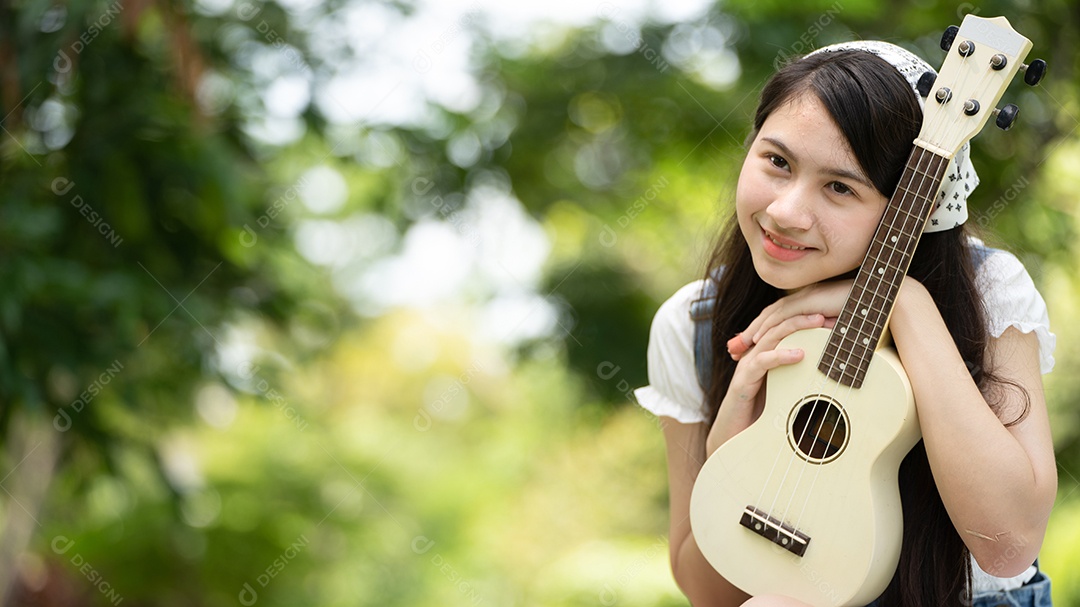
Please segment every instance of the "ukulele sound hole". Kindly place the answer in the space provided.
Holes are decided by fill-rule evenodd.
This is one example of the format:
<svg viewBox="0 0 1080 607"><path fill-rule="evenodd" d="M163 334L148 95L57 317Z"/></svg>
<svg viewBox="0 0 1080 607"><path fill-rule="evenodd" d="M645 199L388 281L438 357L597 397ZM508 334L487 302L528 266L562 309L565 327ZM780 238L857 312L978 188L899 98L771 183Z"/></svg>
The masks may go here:
<svg viewBox="0 0 1080 607"><path fill-rule="evenodd" d="M819 397L804 401L793 410L788 429L791 446L804 458L815 463L823 463L833 460L843 451L848 439L848 425L846 416L842 408L832 401L823 399Z"/></svg>

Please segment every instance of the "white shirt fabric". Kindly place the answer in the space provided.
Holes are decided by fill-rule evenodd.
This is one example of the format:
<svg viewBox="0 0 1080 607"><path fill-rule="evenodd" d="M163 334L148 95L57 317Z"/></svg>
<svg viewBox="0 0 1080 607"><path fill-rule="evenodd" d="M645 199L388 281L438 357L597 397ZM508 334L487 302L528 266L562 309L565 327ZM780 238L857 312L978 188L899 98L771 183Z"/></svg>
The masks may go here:
<svg viewBox="0 0 1080 607"><path fill-rule="evenodd" d="M707 421L703 392L698 383L694 361L694 324L689 315L691 301L700 297L704 281L698 280L683 287L662 304L655 316L651 327L647 355L649 385L636 389L635 396L640 405L655 415L668 417L682 423L698 423ZM1054 365L1053 353L1057 337L1050 331L1048 314L1045 302L1022 263L1011 253L995 249L979 267L976 283L984 298L990 335L1000 337L1008 327L1015 327L1025 333L1035 332L1039 345L1040 368L1043 374L1049 373ZM984 573L972 558L974 593L1012 589L1031 579L1037 573L1034 566L1019 576L1011 578L997 578Z"/></svg>

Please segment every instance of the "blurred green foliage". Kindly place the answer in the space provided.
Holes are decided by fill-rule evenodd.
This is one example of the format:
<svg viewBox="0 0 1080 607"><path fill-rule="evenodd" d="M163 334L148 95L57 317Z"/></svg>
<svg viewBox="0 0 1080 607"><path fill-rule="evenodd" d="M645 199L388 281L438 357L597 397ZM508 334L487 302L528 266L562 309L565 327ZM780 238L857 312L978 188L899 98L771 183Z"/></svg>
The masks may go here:
<svg viewBox="0 0 1080 607"><path fill-rule="evenodd" d="M1073 408L1077 388L1075 237L1079 110L1076 44L1080 7L1076 2L892 3L847 0L802 3L732 0L683 23L637 22L628 11L599 2L588 26L544 26L531 44L513 44L472 22L465 24L483 102L472 112L427 102L428 124L337 124L312 93L297 117L302 135L279 144L253 134L272 101L257 56L283 58L309 69L314 94L337 64L380 61L352 47L322 49L310 23L341 18L351 6L375 7L406 19L424 7L359 0L310 5L301 20L292 4L154 2L24 2L0 5L0 379L1 495L0 587L15 605L249 605L684 605L667 571L664 447L655 419L634 406L628 390L647 383L644 360L650 320L659 302L700 273L715 230L727 214L757 92L780 60L832 42L860 37L902 42L937 64L939 31L970 13L1007 16L1051 65L1046 82L1032 90L1016 85L1005 95L1023 108L1017 129L980 133L972 152L983 182L971 200L972 216L992 240L1020 253L1047 299L1058 338L1057 369L1047 382L1062 488L1042 556L1059 605L1080 604L1078 483L1080 431ZM492 184L519 202L550 244L539 281L516 281L554 311L548 331L507 342L479 336L505 288L478 281L434 308L380 307L358 297L341 277L402 252L411 230L436 222L466 237L480 229L471 197ZM340 223L351 245L373 252L355 269L300 253L310 222ZM349 191L341 208L320 213L298 200L314 166L332 166ZM350 221L389 227L388 245L378 245Z"/></svg>

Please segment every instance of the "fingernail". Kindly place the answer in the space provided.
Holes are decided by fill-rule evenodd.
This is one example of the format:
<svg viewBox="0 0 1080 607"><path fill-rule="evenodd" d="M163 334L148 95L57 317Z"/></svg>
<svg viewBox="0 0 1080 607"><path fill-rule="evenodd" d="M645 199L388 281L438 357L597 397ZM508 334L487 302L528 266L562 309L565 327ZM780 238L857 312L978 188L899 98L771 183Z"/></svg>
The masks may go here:
<svg viewBox="0 0 1080 607"><path fill-rule="evenodd" d="M741 337L742 333L739 333L727 341L727 348L732 357L738 360L737 356L740 356L750 348Z"/></svg>

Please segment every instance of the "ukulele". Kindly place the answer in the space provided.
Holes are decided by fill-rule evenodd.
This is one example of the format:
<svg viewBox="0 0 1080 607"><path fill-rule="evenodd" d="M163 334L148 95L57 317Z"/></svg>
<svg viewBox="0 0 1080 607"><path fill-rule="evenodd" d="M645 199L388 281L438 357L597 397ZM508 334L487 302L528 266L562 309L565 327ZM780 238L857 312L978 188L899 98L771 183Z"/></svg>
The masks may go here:
<svg viewBox="0 0 1080 607"><path fill-rule="evenodd" d="M750 595L785 594L816 607L866 605L879 596L893 578L901 551L903 523L897 475L901 461L921 436L912 387L888 336L887 325L898 292L954 154L995 115L998 126L1008 130L1019 111L1014 104L992 111L1017 71L1024 70L1027 84L1036 84L1046 70L1044 60L1021 64L1033 45L1002 17L982 18L968 14L959 28L949 27L941 41L947 57L936 80L928 71L919 82L920 93L926 98L923 123L899 183L885 210L835 327L798 331L779 343L778 349L801 349L808 354L801 362L768 371L766 403L759 419L721 446L704 464L695 483L690 504L691 529L703 555L723 577ZM816 365L809 354L822 353Z"/></svg>

